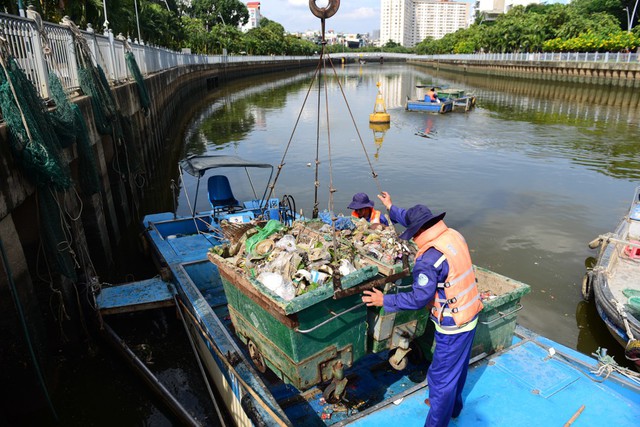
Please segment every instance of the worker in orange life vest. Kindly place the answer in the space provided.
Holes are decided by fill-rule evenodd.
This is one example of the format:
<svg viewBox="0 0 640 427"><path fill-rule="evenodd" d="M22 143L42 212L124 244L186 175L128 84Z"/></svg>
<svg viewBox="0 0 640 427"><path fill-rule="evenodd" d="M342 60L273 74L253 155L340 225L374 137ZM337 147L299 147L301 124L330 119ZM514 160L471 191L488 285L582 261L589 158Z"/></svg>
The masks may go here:
<svg viewBox="0 0 640 427"><path fill-rule="evenodd" d="M361 300L369 306L384 306L385 312L395 312L401 310L414 310L427 306L431 308L430 318L435 325L435 335L436 347L427 374L429 398L424 402L431 406L424 426L433 427L443 427L448 425L450 420L459 416L463 408L462 391L466 380L472 345L479 313L483 307L476 284L474 271L466 242L460 233L448 227L443 220L445 213L434 215L426 205L417 205L407 210L393 205L387 191L378 196L390 213L390 219L407 228L399 237L406 240L413 239L418 248L412 273L413 279L412 291L385 295L376 288L365 292Z"/></svg>
<svg viewBox="0 0 640 427"><path fill-rule="evenodd" d="M388 222L384 215L382 215L380 211L374 209L374 202L370 200L366 193L356 193L353 197L352 201L348 206L348 208L353 210L352 216L358 218L365 218L370 224L382 224L387 226Z"/></svg>
<svg viewBox="0 0 640 427"><path fill-rule="evenodd" d="M435 91L435 87L431 87L427 92L424 100L425 102L429 102L440 103L440 99L438 97L436 92Z"/></svg>

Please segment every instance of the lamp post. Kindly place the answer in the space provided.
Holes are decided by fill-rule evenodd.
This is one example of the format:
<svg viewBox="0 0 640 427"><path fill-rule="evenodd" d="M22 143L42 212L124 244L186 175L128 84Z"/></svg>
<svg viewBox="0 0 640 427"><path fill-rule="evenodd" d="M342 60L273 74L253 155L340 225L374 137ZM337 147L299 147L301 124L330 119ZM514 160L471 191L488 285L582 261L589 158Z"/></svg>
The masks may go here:
<svg viewBox="0 0 640 427"><path fill-rule="evenodd" d="M138 11L137 0L134 0L134 4L136 17L137 28L138 36L138 41L141 45L143 43L142 40L140 30L139 19L138 15Z"/></svg>
<svg viewBox="0 0 640 427"><path fill-rule="evenodd" d="M629 16L629 11L628 6L623 9L627 12L628 29L629 33L632 29L633 27L633 21L636 15L636 13L638 5L638 0L636 0L634 6L632 13Z"/></svg>
<svg viewBox="0 0 640 427"><path fill-rule="evenodd" d="M224 19L220 13L218 13L218 17L222 20L223 24L225 27L225 36L227 35L226 32L226 23ZM227 49L225 46L223 49L223 56L226 56L227 54ZM229 41L227 38L225 45L228 46L229 42Z"/></svg>
<svg viewBox="0 0 640 427"><path fill-rule="evenodd" d="M103 0L103 5L104 17L105 19L103 24L104 30L105 35L108 35L108 30L109 24L107 16L107 9L106 0Z"/></svg>
<svg viewBox="0 0 640 427"><path fill-rule="evenodd" d="M629 11L628 6L623 9L624 10L626 11L627 18L627 22L628 32L632 31L631 30L631 25Z"/></svg>

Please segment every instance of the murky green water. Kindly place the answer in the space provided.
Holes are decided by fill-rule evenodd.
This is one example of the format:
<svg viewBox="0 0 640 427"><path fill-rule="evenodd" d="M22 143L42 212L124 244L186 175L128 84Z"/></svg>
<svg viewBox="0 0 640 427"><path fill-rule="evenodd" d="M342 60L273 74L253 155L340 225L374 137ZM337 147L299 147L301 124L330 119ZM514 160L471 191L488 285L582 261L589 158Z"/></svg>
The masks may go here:
<svg viewBox="0 0 640 427"><path fill-rule="evenodd" d="M476 264L531 285L532 293L523 298L524 309L519 314L519 323L568 346L589 354L599 346L609 348L620 363L624 357L590 305L581 303L580 285L588 257L597 255L586 244L599 234L611 231L626 211L635 186L640 184L640 95L636 91L453 74L431 73L427 69L404 65L365 64L338 69L310 87L312 74L272 77L228 84L196 118L186 133L187 153L234 154L279 165L284 157L284 166L277 182L276 195L293 194L297 207L309 216L313 210L316 146L320 161L318 194L320 210L333 206L335 211L349 214L347 207L353 193L363 191L374 197L381 188L391 193L395 204L407 207L417 203L425 203L435 211L447 211L446 223L464 233ZM403 110L406 97L415 97L416 85L462 87L477 95L477 108L471 112L436 115ZM379 81L391 120L390 127L370 129L369 120L375 101ZM237 198L250 197L246 177L238 176L231 179ZM201 191L197 209L207 209L205 191ZM179 210L186 212L190 202L181 196ZM329 187L336 189L331 201Z"/></svg>

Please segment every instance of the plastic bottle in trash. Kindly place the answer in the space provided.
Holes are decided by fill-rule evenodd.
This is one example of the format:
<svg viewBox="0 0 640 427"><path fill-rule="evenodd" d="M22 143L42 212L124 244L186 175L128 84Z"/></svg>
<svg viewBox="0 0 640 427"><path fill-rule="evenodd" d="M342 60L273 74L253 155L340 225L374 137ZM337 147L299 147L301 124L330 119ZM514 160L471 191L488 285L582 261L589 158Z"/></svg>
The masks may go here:
<svg viewBox="0 0 640 427"><path fill-rule="evenodd" d="M290 281L285 281L282 275L277 273L269 272L263 272L258 276L257 280L261 282L264 286L285 300L288 301L292 300L295 296L295 288Z"/></svg>

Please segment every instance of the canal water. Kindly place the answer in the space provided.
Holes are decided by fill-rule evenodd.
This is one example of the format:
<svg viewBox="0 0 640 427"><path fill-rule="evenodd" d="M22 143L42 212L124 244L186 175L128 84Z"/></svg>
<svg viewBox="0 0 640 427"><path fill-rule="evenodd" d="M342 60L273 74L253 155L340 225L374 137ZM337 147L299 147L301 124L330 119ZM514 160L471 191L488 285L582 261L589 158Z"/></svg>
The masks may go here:
<svg viewBox="0 0 640 427"><path fill-rule="evenodd" d="M354 192L366 192L373 198L382 190L390 192L395 205L409 207L420 202L437 212L447 211L445 222L465 235L475 264L531 285L531 293L522 298L523 310L518 313L518 323L587 355L604 346L620 364L625 364L623 353L597 316L593 304L581 301L580 289L582 277L597 255L586 244L600 234L612 231L627 209L635 187L640 184L640 95L638 91L437 72L408 64L371 64L339 66L314 79L314 72L270 74L227 83L201 100L200 106L187 121L183 137L175 143L184 145L184 154L229 154L282 166L274 191L274 196L292 195L296 209L308 216L313 212L317 184L317 207L349 215L347 206ZM62 371L67 385L55 398L70 425L132 425L163 426L175 423L129 371L107 352L98 352L99 356L86 357ZM179 390L182 383L192 383L204 395L203 385L197 385L197 368L189 366L190 348L175 318L170 315L145 320L154 333L132 331L124 318L118 330L128 332L140 353L145 354L147 338L158 335L149 358L157 364L154 368L171 389ZM475 110L441 115L405 111L406 98L415 98L418 85L462 88L477 95ZM177 167L150 185L155 196L143 210L172 210L170 179L180 182ZM184 189L177 198L178 213L209 209L204 184L195 199L196 180L185 175ZM229 175L236 198L244 199L262 195L266 175L252 174L250 184L245 172ZM374 107L378 81L391 121L388 126L371 126L368 118ZM191 411L208 425L216 425L211 407L189 392L182 395ZM176 367L162 365L164 353L185 361ZM316 152L319 164L316 178Z"/></svg>

